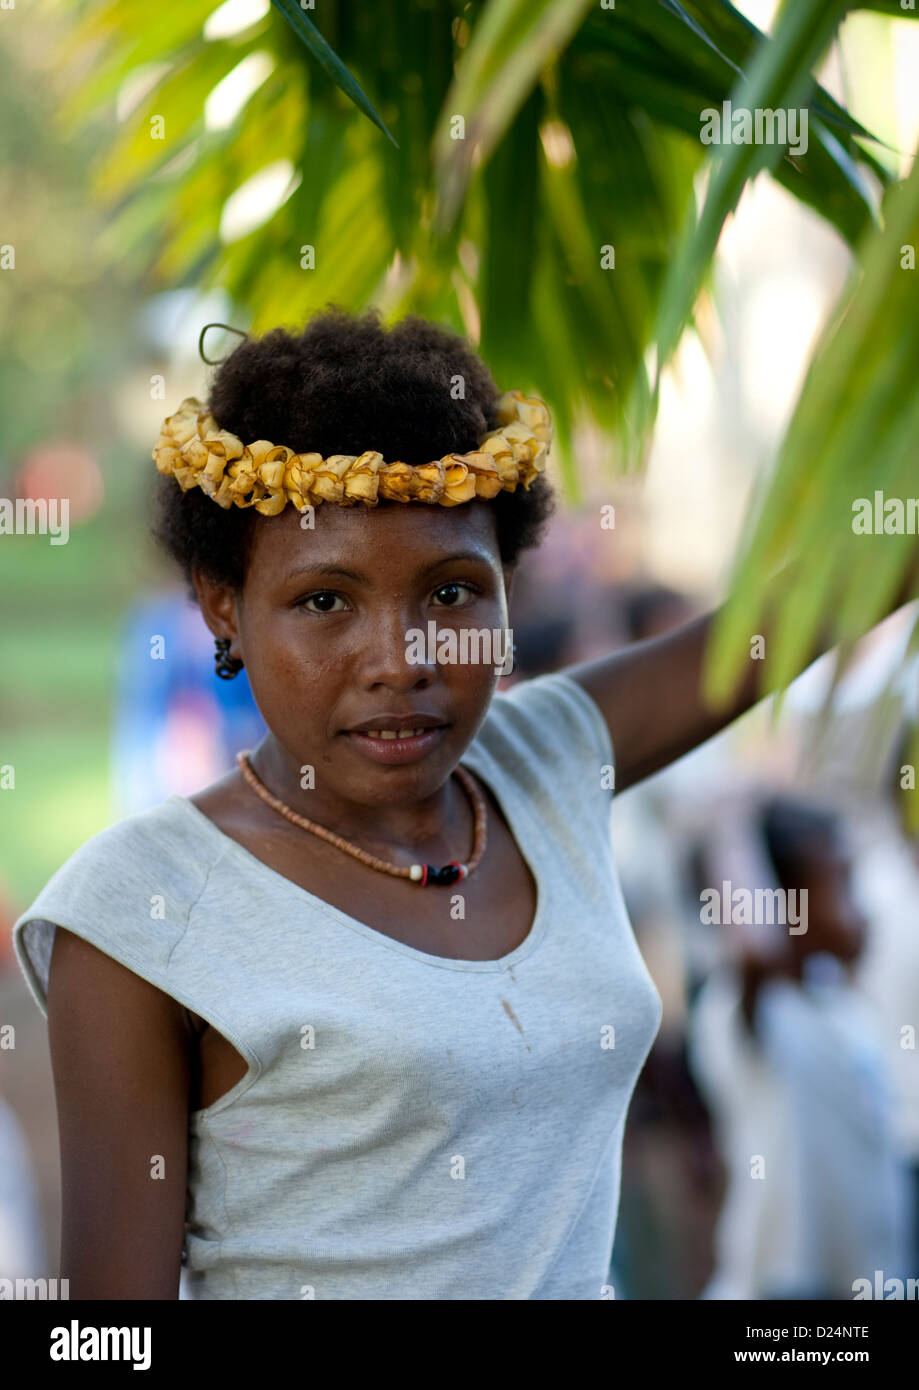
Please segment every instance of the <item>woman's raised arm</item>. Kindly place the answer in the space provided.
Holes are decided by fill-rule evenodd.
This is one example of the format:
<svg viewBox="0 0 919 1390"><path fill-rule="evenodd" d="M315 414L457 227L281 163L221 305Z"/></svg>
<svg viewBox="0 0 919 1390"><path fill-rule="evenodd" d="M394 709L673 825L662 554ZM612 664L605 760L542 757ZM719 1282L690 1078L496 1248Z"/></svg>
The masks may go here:
<svg viewBox="0 0 919 1390"><path fill-rule="evenodd" d="M739 717L767 693L768 660L750 660L749 669L728 705L714 710L702 698L703 672L708 638L719 611L714 610L659 636L630 645L619 651L563 668L562 673L582 686L598 706L608 726L615 756L615 788L618 793L685 755ZM888 608L889 614L919 595L919 556ZM827 631L820 631L800 670L829 650L833 642ZM767 651L771 649L772 618L767 616L762 626Z"/></svg>

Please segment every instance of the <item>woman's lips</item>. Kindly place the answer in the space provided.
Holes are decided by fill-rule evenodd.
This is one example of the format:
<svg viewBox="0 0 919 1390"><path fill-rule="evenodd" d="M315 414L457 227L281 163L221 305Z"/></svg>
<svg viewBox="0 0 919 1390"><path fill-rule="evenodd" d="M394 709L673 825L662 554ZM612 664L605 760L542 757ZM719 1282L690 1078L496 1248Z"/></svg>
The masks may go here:
<svg viewBox="0 0 919 1390"><path fill-rule="evenodd" d="M391 738L373 737L369 734L349 731L345 735L361 753L376 762L386 764L399 764L415 762L426 756L437 743L446 730L446 725L425 730L420 734L404 738L399 737Z"/></svg>

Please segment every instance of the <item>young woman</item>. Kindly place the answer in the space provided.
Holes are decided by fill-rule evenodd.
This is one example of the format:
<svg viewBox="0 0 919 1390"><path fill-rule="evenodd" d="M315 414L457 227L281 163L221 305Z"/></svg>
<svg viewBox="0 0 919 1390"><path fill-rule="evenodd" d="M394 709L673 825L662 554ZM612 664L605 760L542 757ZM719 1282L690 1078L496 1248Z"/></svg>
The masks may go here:
<svg viewBox="0 0 919 1390"><path fill-rule="evenodd" d="M500 391L461 337L414 317L391 328L331 308L294 337L279 329L240 346L219 368L206 410L192 400L166 422L158 447L156 538L177 562L218 644L218 674L244 667L269 734L233 771L189 798L177 794L96 834L62 866L14 926L16 953L48 1024L59 1115L63 1200L61 1268L73 1298L177 1298L182 1263L192 1299L597 1299L605 1296L618 1204L620 1151L628 1101L660 1022L660 1001L634 943L612 862L608 818L613 779L619 792L704 741L757 698L755 675L720 715L703 709L698 686L709 617L623 652L495 692L501 662L439 660L439 647L409 654L410 633L504 632L516 562L540 538L554 502L544 471L549 419L540 402Z"/></svg>

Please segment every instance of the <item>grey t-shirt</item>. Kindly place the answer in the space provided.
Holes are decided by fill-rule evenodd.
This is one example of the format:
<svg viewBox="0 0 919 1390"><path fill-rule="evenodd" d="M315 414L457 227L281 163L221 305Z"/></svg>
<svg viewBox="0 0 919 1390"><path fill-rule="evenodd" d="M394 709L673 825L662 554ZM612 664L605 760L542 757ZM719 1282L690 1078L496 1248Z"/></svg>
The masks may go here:
<svg viewBox="0 0 919 1390"><path fill-rule="evenodd" d="M43 1014L55 923L75 932L200 1015L231 1042L249 1064L247 1074L213 1105L190 1113L186 1248L187 1292L192 1299L583 1300L612 1296L607 1282L619 1197L622 1136L628 1103L660 1023L661 1001L638 951L623 903L611 850L609 774L614 757L607 728L594 701L570 678L559 673L532 679L496 695L475 739L460 760L491 788L538 883L538 904L531 932L515 950L495 961L448 960L394 941L282 877L228 836L178 793L97 833L66 861L13 926L15 952Z"/></svg>

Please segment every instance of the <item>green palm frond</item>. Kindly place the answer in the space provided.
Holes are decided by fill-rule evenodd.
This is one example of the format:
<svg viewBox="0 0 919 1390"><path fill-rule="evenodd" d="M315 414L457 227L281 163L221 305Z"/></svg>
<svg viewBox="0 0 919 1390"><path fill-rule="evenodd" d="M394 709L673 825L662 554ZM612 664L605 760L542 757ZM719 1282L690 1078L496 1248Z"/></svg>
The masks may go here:
<svg viewBox="0 0 919 1390"><path fill-rule="evenodd" d="M378 115L357 82L320 32L295 0L272 0L272 4L279 10L308 51L311 57L326 73L341 91L398 147L397 142Z"/></svg>
<svg viewBox="0 0 919 1390"><path fill-rule="evenodd" d="M657 332L659 367L671 357L714 253L725 218L733 211L747 182L764 170L772 171L783 158L790 158L778 144L732 143L716 156L709 189L698 221L693 220L683 238L662 293ZM848 0L796 0L796 4L782 8L773 40L759 47L746 74L737 83L730 98L734 106L748 111L796 109L807 103L814 89L812 69L849 8Z"/></svg>
<svg viewBox="0 0 919 1390"><path fill-rule="evenodd" d="M93 176L94 192L113 208L113 230L132 238L131 255L149 246L149 267L162 283L219 283L251 311L254 330L267 326L279 303L299 319L334 294L353 306L378 297L397 253L408 270L408 284L389 311L425 313L465 330L469 322L461 292L478 307L482 349L503 377L537 385L549 375L552 386L617 440L620 457L637 458L653 419L654 400L644 365L661 321L672 339L691 318L694 294L707 273L725 210L751 173L740 163L720 204L709 201L697 225L692 185L707 153L699 138L701 109L720 104L770 45L726 0L620 0L613 11L578 0L490 0L485 4L380 4L319 11L314 24L292 0L273 11L233 38L208 41L201 31L213 0L191 0L155 30L127 0L89 3L65 44L72 56L94 52L86 81L76 85L63 120L96 119L138 65L153 68L153 86L106 143ZM875 216L866 172L886 183L885 171L858 141L865 133L826 93L813 91L822 113L806 162L782 161L776 175L855 243ZM289 197L255 233L261 252L220 240L220 208L262 166L287 158L294 173ZM226 130L206 129L204 98L242 59L256 52L269 54L275 67ZM535 302L568 352L548 353L518 327L521 307ZM572 493L576 487L570 433L561 414L558 447ZM459 267L458 248L475 246L473 278ZM299 268L302 245L315 247L317 273ZM802 75L817 43L796 51L794 69ZM465 140L447 138L457 115L465 121ZM149 123L163 117L164 139L152 140Z"/></svg>
<svg viewBox="0 0 919 1390"><path fill-rule="evenodd" d="M919 431L919 272L911 268L919 245L919 163L916 159L909 179L892 189L885 203L886 226L866 240L859 268L817 347L773 475L754 511L726 609L712 645L708 692L719 701L736 685L751 634L757 632L767 596L780 607L770 666L772 688L781 689L800 672L821 623L836 640L850 642L883 616L905 576L918 542L907 530L860 534L853 529L856 503L880 493L887 499L916 497L916 459ZM783 566L768 585L764 578Z"/></svg>

